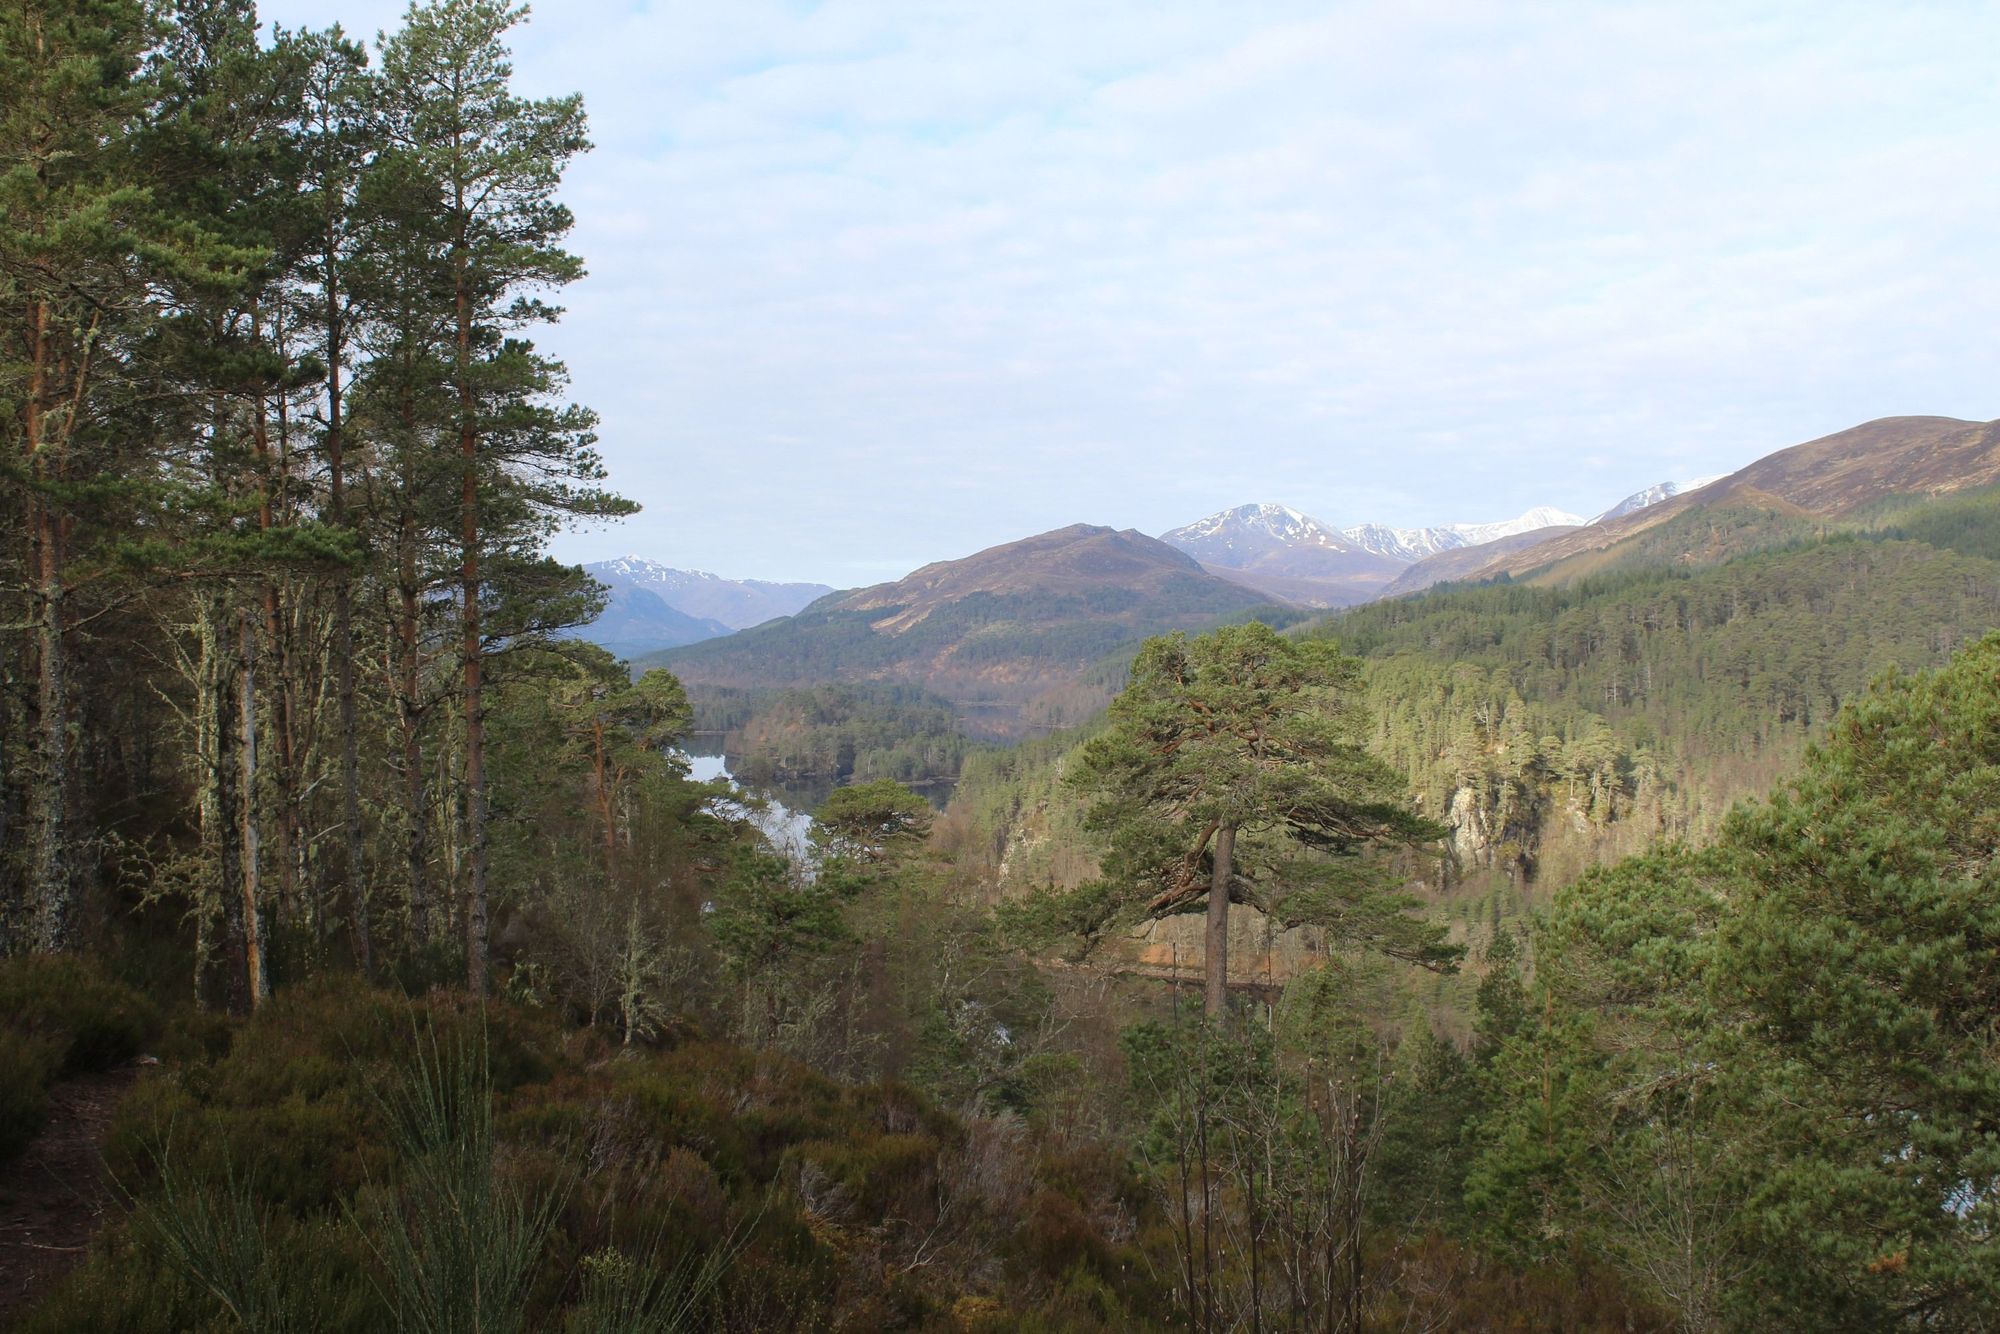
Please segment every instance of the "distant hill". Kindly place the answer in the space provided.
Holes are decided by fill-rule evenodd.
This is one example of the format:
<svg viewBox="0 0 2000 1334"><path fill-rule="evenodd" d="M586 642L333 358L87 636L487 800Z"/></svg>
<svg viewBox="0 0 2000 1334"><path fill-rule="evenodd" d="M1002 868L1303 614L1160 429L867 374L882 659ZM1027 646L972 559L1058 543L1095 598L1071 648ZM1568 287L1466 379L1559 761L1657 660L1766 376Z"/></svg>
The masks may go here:
<svg viewBox="0 0 2000 1334"><path fill-rule="evenodd" d="M1550 506L1538 506L1513 519L1480 523L1458 523L1411 529L1401 529L1371 524L1343 530L1344 537L1370 551L1410 563L1452 550L1485 544L1559 526L1575 526L1585 522L1581 517Z"/></svg>
<svg viewBox="0 0 2000 1334"><path fill-rule="evenodd" d="M730 627L712 619L692 616L675 608L649 589L613 585L604 612L592 623L578 631L578 635L623 657L694 643L730 633Z"/></svg>
<svg viewBox="0 0 2000 1334"><path fill-rule="evenodd" d="M1195 558L1210 572L1273 597L1313 607L1347 606L1373 598L1400 571L1403 561L1367 549L1319 521L1282 505L1253 503L1226 510L1163 534L1161 541Z"/></svg>
<svg viewBox="0 0 2000 1334"><path fill-rule="evenodd" d="M1664 502L1676 496L1700 489L1720 479L1722 475L1716 474L1681 482L1660 482L1636 492L1590 520L1590 524L1600 524Z"/></svg>
<svg viewBox="0 0 2000 1334"><path fill-rule="evenodd" d="M1141 533L1077 525L922 568L901 580L823 597L795 615L732 635L646 657L644 665L666 665L689 683L734 686L795 686L841 681L881 681L923 685L965 710L971 730L1006 734L1014 728L1022 704L1076 681L1096 662L1133 641L1168 630L1201 628L1269 603L1268 597L1207 572L1191 557Z"/></svg>
<svg viewBox="0 0 2000 1334"><path fill-rule="evenodd" d="M1827 520L1790 501L1690 506L1619 545L1588 579L1465 584L1336 612L1301 632L1329 636L1360 659L1375 721L1369 748L1407 776L1412 801L1451 830L1440 874L1429 882L1438 908L1469 940L1487 938L1590 868L1673 840L1706 843L1739 800L1772 790L1847 702L1885 671L1932 668L2000 624L2000 481L1937 492L1897 490L1870 501L1848 490L1842 515ZM1081 800L1061 782L1065 756L1081 733L968 757L950 812L961 855L1011 893L1081 885L1098 875L1101 836L1083 828ZM1975 450L1929 478L1981 473ZM1878 483L1902 487L1911 470Z"/></svg>
<svg viewBox="0 0 2000 1334"><path fill-rule="evenodd" d="M1243 570L1202 562L1202 568L1213 575L1255 591L1268 598L1317 610L1327 610L1361 604L1383 595L1389 581L1403 568L1392 563L1385 568L1371 561L1369 565L1359 565L1348 574L1315 578L1290 576L1257 569Z"/></svg>
<svg viewBox="0 0 2000 1334"><path fill-rule="evenodd" d="M726 579L707 572L680 570L633 554L619 559L585 565L584 570L611 591L605 611L596 621L579 632L582 637L627 657L725 636L733 630L790 614L833 590L825 585Z"/></svg>
<svg viewBox="0 0 2000 1334"><path fill-rule="evenodd" d="M2000 481L2000 421L1980 423L1940 417L1896 417L1877 420L1774 453L1698 488L1501 556L1465 576L1470 579L1520 578L1535 572L1556 579L1600 569L1615 549L1696 509L1748 509L1803 518L1839 519L1895 496L1940 496Z"/></svg>
<svg viewBox="0 0 2000 1334"><path fill-rule="evenodd" d="M728 579L705 571L678 569L640 556L632 555L584 566L585 572L614 589L631 588L652 592L672 608L693 617L717 622L727 631L755 625L777 617L790 615L835 590L819 583Z"/></svg>

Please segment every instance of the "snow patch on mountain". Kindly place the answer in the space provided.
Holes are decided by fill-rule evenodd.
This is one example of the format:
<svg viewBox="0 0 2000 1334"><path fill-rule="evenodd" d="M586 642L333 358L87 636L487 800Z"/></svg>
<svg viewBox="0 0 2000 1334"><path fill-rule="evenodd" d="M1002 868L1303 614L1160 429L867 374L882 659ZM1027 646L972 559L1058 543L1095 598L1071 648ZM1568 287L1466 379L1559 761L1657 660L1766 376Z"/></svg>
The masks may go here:
<svg viewBox="0 0 2000 1334"><path fill-rule="evenodd" d="M1485 543L1550 526L1572 526L1581 524L1583 519L1553 507L1540 506L1513 519L1483 523L1462 523L1407 529L1370 524L1342 530L1342 537L1356 546L1382 556L1410 563L1447 551Z"/></svg>
<svg viewBox="0 0 2000 1334"><path fill-rule="evenodd" d="M1223 555L1243 547L1265 548L1274 544L1288 547L1315 546L1337 551L1349 550L1334 529L1318 520L1283 505L1262 503L1242 505L1220 512L1163 534L1160 540L1199 557L1220 562Z"/></svg>
<svg viewBox="0 0 2000 1334"><path fill-rule="evenodd" d="M1700 489L1720 479L1728 474L1717 474L1679 482L1660 482L1634 493L1609 509L1589 520L1589 524L1599 524L1653 506L1680 495Z"/></svg>
<svg viewBox="0 0 2000 1334"><path fill-rule="evenodd" d="M1421 528L1396 528L1375 523L1337 530L1290 507L1269 503L1238 506L1161 535L1163 540L1211 564L1238 569L1276 548L1316 548L1327 552L1364 553L1407 564L1445 551L1484 543L1546 527L1581 525L1582 518L1550 506L1536 507L1515 518L1496 522L1448 524Z"/></svg>

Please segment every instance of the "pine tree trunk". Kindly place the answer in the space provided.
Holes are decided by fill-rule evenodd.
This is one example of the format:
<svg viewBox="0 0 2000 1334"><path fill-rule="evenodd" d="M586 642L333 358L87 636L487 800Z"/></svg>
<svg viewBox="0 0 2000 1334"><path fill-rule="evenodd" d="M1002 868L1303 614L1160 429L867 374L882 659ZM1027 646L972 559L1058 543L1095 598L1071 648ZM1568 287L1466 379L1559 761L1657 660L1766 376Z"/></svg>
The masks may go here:
<svg viewBox="0 0 2000 1334"><path fill-rule="evenodd" d="M351 942L356 966L365 978L372 973L372 951L367 879L360 805L359 730L353 620L353 595L351 573L343 567L336 576L333 590L336 691L341 745L341 785L343 842L345 848ZM344 355L343 330L332 264L329 260L327 360L328 366L326 450L328 459L330 519L337 530L348 531L350 523L346 502L341 360Z"/></svg>
<svg viewBox="0 0 2000 1334"><path fill-rule="evenodd" d="M1216 832L1212 849L1213 868L1206 920L1205 953L1205 1013L1212 1018L1219 1018L1227 1012L1227 960L1230 890L1233 874L1233 851L1235 827L1223 824Z"/></svg>
<svg viewBox="0 0 2000 1334"><path fill-rule="evenodd" d="M419 946L428 944L433 936L428 887L428 867L426 775L422 744L421 670L418 597L413 521L407 513L403 516L399 541L399 584L400 608L398 631L401 663L399 712L404 786L404 848L412 933Z"/></svg>
<svg viewBox="0 0 2000 1334"><path fill-rule="evenodd" d="M251 1008L259 1008L269 999L270 985L265 965L265 915L262 908L261 867L261 832L258 816L258 759L256 656L251 615L242 614L239 631L240 658L237 667L239 719L238 742L241 856L241 878L244 972Z"/></svg>
<svg viewBox="0 0 2000 1334"><path fill-rule="evenodd" d="M270 795L276 846L277 899L281 923L285 912L295 911L298 902L297 855L300 828L293 772L295 724L292 683L281 592L276 578L266 578L263 588L264 656L268 669L265 689L270 699L269 712L272 758L266 789ZM278 504L274 493L282 475L282 467L274 471L264 397L260 392L254 402L253 439L258 468L260 531L268 533L275 527ZM317 903L308 906L311 931L316 939L320 928ZM281 439L284 431L282 396L279 403ZM256 660L246 655L246 670Z"/></svg>
<svg viewBox="0 0 2000 1334"><path fill-rule="evenodd" d="M75 873L71 862L69 792L72 784L64 569L62 559L60 521L49 495L40 489L31 498L35 555L38 741L40 772L35 790L35 839L31 881L33 928L31 948L57 952L71 943ZM26 447L38 488L48 488L61 479L54 441L47 438L45 409L51 353L46 302L36 302L31 312L31 370L25 409Z"/></svg>
<svg viewBox="0 0 2000 1334"><path fill-rule="evenodd" d="M465 835L467 862L465 927L467 986L474 994L483 995L487 987L488 907L486 831L487 800L483 742L483 669L480 617L479 489L474 391L471 382L471 299L462 246L456 266L457 360L461 470L461 593L463 628L463 667Z"/></svg>
<svg viewBox="0 0 2000 1334"><path fill-rule="evenodd" d="M222 919L227 1003L232 1013L246 1013L249 1007L249 966L242 886L242 843L239 829L237 703L234 676L235 651L226 647L229 631L226 593L218 589L203 594L198 618L197 717L202 746L200 807L203 849L213 879L196 910L204 915L219 910ZM203 979L196 977L198 994Z"/></svg>
<svg viewBox="0 0 2000 1334"><path fill-rule="evenodd" d="M615 869L617 849L616 837L617 827L615 816L612 778L605 747L605 724L602 711L594 714L592 725L594 776L600 816L607 875Z"/></svg>

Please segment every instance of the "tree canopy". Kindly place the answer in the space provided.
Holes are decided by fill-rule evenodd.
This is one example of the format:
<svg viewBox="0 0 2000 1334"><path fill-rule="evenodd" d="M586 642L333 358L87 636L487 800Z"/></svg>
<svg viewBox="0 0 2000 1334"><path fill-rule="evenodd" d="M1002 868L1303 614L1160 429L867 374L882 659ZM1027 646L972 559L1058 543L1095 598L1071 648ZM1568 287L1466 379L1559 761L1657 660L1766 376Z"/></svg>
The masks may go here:
<svg viewBox="0 0 2000 1334"><path fill-rule="evenodd" d="M1129 683L1110 708L1111 727L1082 748L1071 781L1096 797L1088 822L1110 835L1109 877L1142 899L1146 913L1183 913L1206 897L1205 973L1208 1009L1219 1014L1225 1003L1228 904L1251 903L1285 925L1327 926L1339 939L1430 966L1448 967L1457 956L1437 929L1410 914L1415 901L1402 891L1403 869L1388 852L1413 853L1445 832L1406 807L1401 778L1365 750L1366 720L1356 663L1328 642L1292 640L1257 622L1190 638L1180 633L1147 641L1134 664Z"/></svg>

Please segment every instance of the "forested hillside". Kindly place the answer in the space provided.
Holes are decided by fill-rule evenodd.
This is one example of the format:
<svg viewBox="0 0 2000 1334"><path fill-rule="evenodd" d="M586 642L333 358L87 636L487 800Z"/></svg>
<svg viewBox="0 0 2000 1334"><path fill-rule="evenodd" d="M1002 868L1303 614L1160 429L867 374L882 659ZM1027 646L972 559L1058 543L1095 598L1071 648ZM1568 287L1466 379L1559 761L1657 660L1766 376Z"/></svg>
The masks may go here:
<svg viewBox="0 0 2000 1334"><path fill-rule="evenodd" d="M1349 610L1296 632L1332 638L1362 659L1376 718L1372 749L1406 774L1417 807L1450 826L1453 856L1445 875L1454 913L1488 925L1518 916L1542 888L1562 886L1589 866L1643 849L1660 838L1706 841L1735 802L1767 788L1796 766L1808 741L1884 670L1932 667L2000 622L2000 566L1976 552L1992 549L1993 491L1936 501L1886 500L1868 526L1836 530L1757 510L1695 511L1645 534L1646 549L1627 552L1621 568L1550 588L1512 584L1447 589ZM955 815L1015 885L1075 884L1095 873L1090 848L1057 786L1061 743L969 766Z"/></svg>
<svg viewBox="0 0 2000 1334"><path fill-rule="evenodd" d="M821 779L836 782L868 782L885 778L910 783L955 779L966 756L978 748L961 729L956 710L943 698L910 686L833 685L789 690L740 690L698 686L694 692L695 728L717 738L739 777L755 782Z"/></svg>

